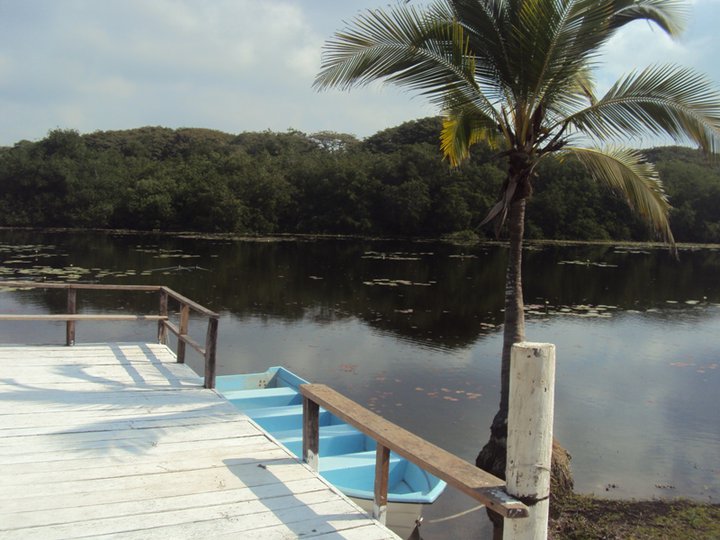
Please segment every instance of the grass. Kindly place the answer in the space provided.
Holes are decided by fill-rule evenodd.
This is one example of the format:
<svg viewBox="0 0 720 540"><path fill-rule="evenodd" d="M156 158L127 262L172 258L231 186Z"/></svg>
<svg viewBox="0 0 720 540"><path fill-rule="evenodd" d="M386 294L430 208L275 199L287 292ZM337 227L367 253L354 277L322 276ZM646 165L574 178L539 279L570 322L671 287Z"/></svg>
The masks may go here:
<svg viewBox="0 0 720 540"><path fill-rule="evenodd" d="M557 509L559 514L550 524L550 538L556 540L680 540L695 540L720 539L720 504L706 504L682 499L670 500L626 501L600 499L592 496L574 494L566 498Z"/></svg>

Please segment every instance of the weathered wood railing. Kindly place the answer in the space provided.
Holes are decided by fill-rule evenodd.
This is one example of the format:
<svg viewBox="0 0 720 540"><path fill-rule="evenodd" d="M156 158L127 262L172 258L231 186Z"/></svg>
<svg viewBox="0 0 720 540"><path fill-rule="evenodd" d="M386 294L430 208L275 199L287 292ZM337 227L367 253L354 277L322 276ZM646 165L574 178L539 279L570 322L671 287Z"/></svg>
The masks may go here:
<svg viewBox="0 0 720 540"><path fill-rule="evenodd" d="M186 345L190 346L203 356L205 362L204 371L204 387L209 388L215 387L217 339L219 315L167 287L151 285L112 285L11 281L1 281L0 287L27 289L67 289L67 312L60 314L0 314L0 321L66 321L66 345L71 346L75 344L76 334L76 323L80 321L157 321L158 327L157 336L160 343L167 344L168 330L177 336L178 342L176 355L178 363L185 363ZM159 294L159 315L105 314L77 314L77 294L78 290L88 290L136 292L154 292ZM208 319L207 333L204 346L191 338L188 333L191 310ZM177 326L170 321L168 306L170 298L179 304L179 322Z"/></svg>
<svg viewBox="0 0 720 540"><path fill-rule="evenodd" d="M386 518L390 452L392 451L405 458L483 504L492 511L512 520L510 524L505 526L502 537L506 540L536 540L547 537L554 387L555 354L553 345L524 343L514 345L512 354L510 392L511 397L508 425L508 448L506 482L386 420L321 383L301 385L299 390L303 396L303 460L317 471L319 452L319 411L322 407L377 441L373 516L384 523Z"/></svg>

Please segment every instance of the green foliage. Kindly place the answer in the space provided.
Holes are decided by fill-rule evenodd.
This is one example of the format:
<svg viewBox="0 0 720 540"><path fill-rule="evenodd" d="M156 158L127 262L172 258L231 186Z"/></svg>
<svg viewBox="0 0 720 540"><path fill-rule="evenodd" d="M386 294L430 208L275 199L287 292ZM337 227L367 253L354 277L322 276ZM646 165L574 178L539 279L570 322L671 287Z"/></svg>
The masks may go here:
<svg viewBox="0 0 720 540"><path fill-rule="evenodd" d="M140 128L136 130L101 132L83 135L71 130L53 130L40 142L21 141L12 147L0 149L0 226L152 229L261 234L276 233L309 233L439 237L461 231L475 231L503 185L504 174L489 147L476 144L472 158L453 170L441 159L438 147L441 124L438 118L426 118L381 131L362 142L349 135L327 132L306 135L298 131L231 134L201 129ZM571 159L561 163L547 159L539 167L532 204L528 206L526 233L532 238L650 240L650 232L621 199L596 185L579 162ZM648 158L656 164L674 207L670 219L679 241L720 243L720 168L692 149L675 147L648 150Z"/></svg>

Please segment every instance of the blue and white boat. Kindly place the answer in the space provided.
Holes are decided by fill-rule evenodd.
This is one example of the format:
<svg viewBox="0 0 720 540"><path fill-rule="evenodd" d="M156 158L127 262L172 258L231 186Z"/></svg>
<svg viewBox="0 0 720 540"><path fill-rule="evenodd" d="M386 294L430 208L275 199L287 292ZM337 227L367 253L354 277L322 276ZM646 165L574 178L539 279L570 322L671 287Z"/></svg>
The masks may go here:
<svg viewBox="0 0 720 540"><path fill-rule="evenodd" d="M302 399L298 386L308 382L282 367L273 367L263 373L217 376L216 390L298 457L302 459ZM352 498L372 501L374 492L374 475L376 455L376 442L369 437L331 413L320 409L319 473L326 479L344 493ZM430 504L436 500L446 487L446 483L418 467L401 456L391 453L390 464L388 502L393 503L409 503Z"/></svg>

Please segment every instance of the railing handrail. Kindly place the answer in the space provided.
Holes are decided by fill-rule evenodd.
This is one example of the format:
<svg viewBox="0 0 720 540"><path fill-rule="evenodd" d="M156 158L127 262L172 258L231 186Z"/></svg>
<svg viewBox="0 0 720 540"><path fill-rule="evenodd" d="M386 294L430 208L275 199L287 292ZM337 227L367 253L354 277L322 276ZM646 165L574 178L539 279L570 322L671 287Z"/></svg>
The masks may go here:
<svg viewBox="0 0 720 540"><path fill-rule="evenodd" d="M479 468L368 410L345 396L322 384L304 384L299 387L304 399L326 410L352 425L377 442L378 454L384 449L394 452L410 461L485 505L489 509L507 518L519 518L528 516L528 508L524 503L508 495L504 490L506 485L505 481ZM312 412L304 415L304 458L311 466L316 464L315 459L318 451L317 442L313 440L317 435ZM387 497L386 493L376 493L376 506L381 507L383 502L386 504ZM304 408L304 412L312 410L313 406L308 404ZM378 463L386 460L378 457Z"/></svg>
<svg viewBox="0 0 720 540"><path fill-rule="evenodd" d="M219 317L218 314L191 300L186 297L167 287L163 286L159 288L166 292L168 296L174 299L180 303L188 305L191 309L203 315L210 317Z"/></svg>
<svg viewBox="0 0 720 540"><path fill-rule="evenodd" d="M126 291L149 292L158 292L163 290L171 297L182 304L186 304L193 310L203 315L211 317L219 317L219 315L168 287L160 285L137 285L115 284L68 283L54 282L14 281L0 281L0 288L9 287L23 289L64 289L87 290L107 290Z"/></svg>
<svg viewBox="0 0 720 540"><path fill-rule="evenodd" d="M158 285L144 285L106 284L80 283L48 282L24 281L0 281L0 287L11 287L25 289L43 288L44 289L61 289L94 290L117 290L128 291L151 292L159 291L163 287Z"/></svg>
<svg viewBox="0 0 720 540"><path fill-rule="evenodd" d="M59 321L63 322L74 321L83 321L87 322L92 321L164 321L168 320L168 316L154 315L136 315L114 314L78 314L65 313L61 314L0 314L0 321Z"/></svg>
<svg viewBox="0 0 720 540"><path fill-rule="evenodd" d="M75 323L81 321L123 321L142 320L158 322L158 342L167 344L167 329L178 337L177 361L183 364L185 360L185 345L188 344L205 358L204 376L206 388L215 388L217 337L219 314L212 311L167 287L158 285L133 285L20 281L0 281L0 288L33 289L66 289L68 294L67 313L61 314L0 314L0 321L22 321L35 320L62 321L66 322L66 343L69 347L75 344ZM78 290L99 290L145 292L157 292L160 296L160 313L156 315L137 315L117 314L109 315L76 313ZM189 314L190 309L209 319L204 348L188 335ZM181 308L180 325L176 326L169 321L167 301L169 297L179 303Z"/></svg>

